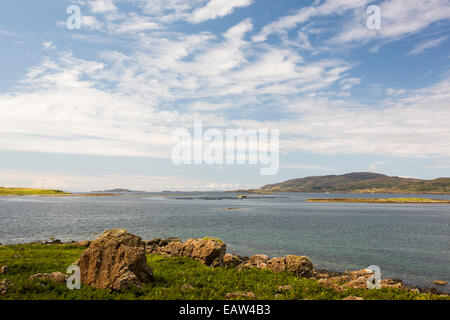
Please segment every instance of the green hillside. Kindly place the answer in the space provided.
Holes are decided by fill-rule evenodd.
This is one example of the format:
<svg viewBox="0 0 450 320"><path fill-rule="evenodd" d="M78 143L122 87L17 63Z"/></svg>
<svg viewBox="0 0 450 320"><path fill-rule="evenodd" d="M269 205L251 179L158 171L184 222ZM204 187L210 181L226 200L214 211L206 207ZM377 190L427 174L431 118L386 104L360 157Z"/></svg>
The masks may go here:
<svg viewBox="0 0 450 320"><path fill-rule="evenodd" d="M60 190L35 189L29 188L8 188L0 187L0 196L15 195L25 196L26 195L61 195L68 194Z"/></svg>
<svg viewBox="0 0 450 320"><path fill-rule="evenodd" d="M264 186L256 191L263 192L296 192L319 193L329 192L334 193L450 193L450 178L441 178L433 180L428 180L394 177L374 173L363 172L359 173L352 173L341 175L317 176L289 180L284 182Z"/></svg>

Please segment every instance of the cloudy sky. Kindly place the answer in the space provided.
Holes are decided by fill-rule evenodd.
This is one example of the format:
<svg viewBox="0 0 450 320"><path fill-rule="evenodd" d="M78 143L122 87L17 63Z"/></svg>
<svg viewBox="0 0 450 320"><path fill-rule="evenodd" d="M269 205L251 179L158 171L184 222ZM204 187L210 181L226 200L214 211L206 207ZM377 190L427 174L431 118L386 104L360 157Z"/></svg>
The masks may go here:
<svg viewBox="0 0 450 320"><path fill-rule="evenodd" d="M60 188L75 191L120 187L142 190L197 190L249 188L297 177L363 171L370 171L408 177L433 178L450 175L450 0L393 0L379 1L357 0L84 0L16 0L0 2L0 185ZM240 165L174 165L170 158L174 142L171 137L173 131L180 128L192 128L194 121L203 121L204 126L221 130L231 128L280 129L280 172L274 176L260 176L260 166ZM367 28L367 7L377 4L381 10L381 30ZM77 5L81 10L81 29L67 28L67 7Z"/></svg>

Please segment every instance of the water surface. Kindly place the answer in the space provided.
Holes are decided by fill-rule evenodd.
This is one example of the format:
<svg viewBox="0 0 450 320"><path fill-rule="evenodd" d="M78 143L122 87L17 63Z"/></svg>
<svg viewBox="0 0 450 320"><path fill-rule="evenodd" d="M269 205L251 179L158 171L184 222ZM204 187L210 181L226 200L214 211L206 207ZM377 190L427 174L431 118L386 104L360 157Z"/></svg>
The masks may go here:
<svg viewBox="0 0 450 320"><path fill-rule="evenodd" d="M279 194L280 198L247 199L243 200L233 199L235 195L228 193L203 193L177 196L164 194L130 195L115 197L0 197L0 243L5 244L30 242L55 237L64 241L91 239L106 229L123 228L146 239L161 237L177 237L184 238L209 236L222 239L227 244L228 252L244 255L262 253L271 256L282 256L287 254L306 255L311 258L316 267L334 270L359 269L373 265L379 265L384 277L405 279L407 283L425 286L432 286L431 280L450 280L450 204L382 204L360 203L309 203L304 200L311 198L355 197L368 198L406 197L402 195L364 194L360 195L330 194ZM450 200L450 195L408 195L407 197L424 197ZM231 199L215 200L197 199L201 197L223 197ZM450 290L448 286L440 289ZM238 210L226 210L231 207Z"/></svg>

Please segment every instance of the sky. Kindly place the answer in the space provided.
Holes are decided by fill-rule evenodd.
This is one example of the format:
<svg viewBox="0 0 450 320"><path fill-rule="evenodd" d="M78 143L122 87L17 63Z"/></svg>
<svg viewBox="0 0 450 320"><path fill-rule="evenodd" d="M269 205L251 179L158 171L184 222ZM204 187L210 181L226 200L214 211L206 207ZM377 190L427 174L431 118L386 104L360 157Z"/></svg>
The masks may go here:
<svg viewBox="0 0 450 320"><path fill-rule="evenodd" d="M0 185L85 191L118 188L152 191L171 190L222 190L251 188L299 177L369 171L398 176L431 179L450 176L450 0L393 0L379 1L357 0L73 0L16 0L0 2ZM173 132L181 128L192 129L196 121L201 121L204 127L224 131L228 129L279 129L279 169L276 175L260 175L260 165L240 164L174 164L170 156L174 146ZM80 28L69 28L67 22L75 12L66 10L73 5L80 7ZM374 16L367 8L374 5L380 10L380 28L369 27L367 20Z"/></svg>

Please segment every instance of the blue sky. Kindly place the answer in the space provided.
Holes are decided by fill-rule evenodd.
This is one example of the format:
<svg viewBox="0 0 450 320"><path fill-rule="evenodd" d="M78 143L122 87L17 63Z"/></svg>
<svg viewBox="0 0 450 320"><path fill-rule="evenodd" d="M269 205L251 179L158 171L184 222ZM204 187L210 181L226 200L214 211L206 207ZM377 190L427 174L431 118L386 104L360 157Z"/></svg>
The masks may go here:
<svg viewBox="0 0 450 320"><path fill-rule="evenodd" d="M200 190L250 188L297 177L363 171L370 171L408 177L431 178L450 176L450 35L450 0L410 1L325 0L319 1L279 0L48 0L34 1L17 0L0 2L0 185L44 187L78 191L123 187L142 190ZM223 130L230 128L280 129L280 170L276 176L261 176L258 165L174 165L170 158L174 143L170 133L179 128L192 128L194 121L203 121L205 127ZM77 4L81 10L81 29L68 30L66 8ZM367 27L369 5L378 5L381 13L381 30L372 30Z"/></svg>

